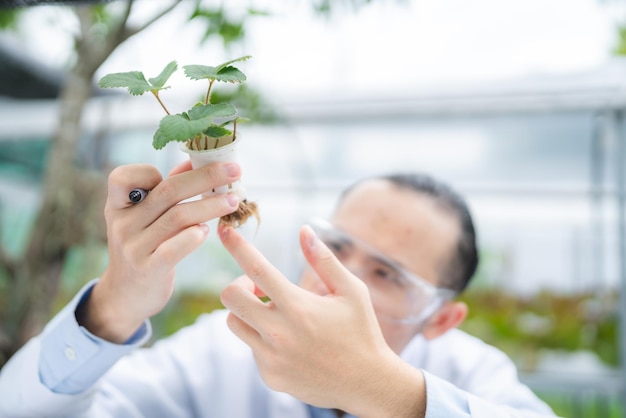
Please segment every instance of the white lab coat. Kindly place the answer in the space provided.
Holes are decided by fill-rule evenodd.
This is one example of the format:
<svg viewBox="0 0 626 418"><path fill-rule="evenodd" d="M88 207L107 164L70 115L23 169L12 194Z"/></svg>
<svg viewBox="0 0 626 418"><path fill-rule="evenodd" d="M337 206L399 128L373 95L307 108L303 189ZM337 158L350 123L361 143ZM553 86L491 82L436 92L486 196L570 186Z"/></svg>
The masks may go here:
<svg viewBox="0 0 626 418"><path fill-rule="evenodd" d="M271 390L263 382L258 372L250 349L230 332L226 324L227 311L218 311L202 316L192 325L157 343L153 347L137 349L124 356L89 389L76 394L56 394L42 383L40 377L40 359L41 337L36 337L20 350L0 372L0 418L33 417L111 417L120 418L157 417L276 418L306 418L310 416L306 405L289 395ZM427 390L427 418L473 417L480 418L554 416L549 408L518 380L514 365L502 352L459 330L453 330L434 340L427 341L420 336L416 336L401 355L406 361L425 371ZM71 379L80 372L80 368L66 375ZM65 312L73 317L73 308ZM55 332L53 325L45 332Z"/></svg>

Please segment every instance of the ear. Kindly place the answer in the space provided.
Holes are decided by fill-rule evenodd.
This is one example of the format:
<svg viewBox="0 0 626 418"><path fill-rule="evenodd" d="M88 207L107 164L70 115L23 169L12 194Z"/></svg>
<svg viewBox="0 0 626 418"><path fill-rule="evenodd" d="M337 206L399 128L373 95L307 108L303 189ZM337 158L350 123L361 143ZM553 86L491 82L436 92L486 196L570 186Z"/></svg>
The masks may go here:
<svg viewBox="0 0 626 418"><path fill-rule="evenodd" d="M424 327L422 331L423 336L427 339L433 339L442 335L449 330L456 327L462 323L467 316L468 312L468 307L464 302L454 301L448 301L431 317Z"/></svg>

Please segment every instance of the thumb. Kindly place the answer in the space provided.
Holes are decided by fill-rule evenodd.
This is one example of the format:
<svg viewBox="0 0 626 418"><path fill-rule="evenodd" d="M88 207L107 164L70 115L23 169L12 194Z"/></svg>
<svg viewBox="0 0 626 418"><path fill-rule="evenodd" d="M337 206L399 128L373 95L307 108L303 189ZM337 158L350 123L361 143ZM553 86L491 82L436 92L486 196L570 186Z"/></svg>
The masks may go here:
<svg viewBox="0 0 626 418"><path fill-rule="evenodd" d="M361 286L366 290L366 285L349 271L335 256L332 252L317 236L310 226L306 225L301 228L300 235L300 243L305 257L307 261L332 294L348 295L354 292L356 287Z"/></svg>

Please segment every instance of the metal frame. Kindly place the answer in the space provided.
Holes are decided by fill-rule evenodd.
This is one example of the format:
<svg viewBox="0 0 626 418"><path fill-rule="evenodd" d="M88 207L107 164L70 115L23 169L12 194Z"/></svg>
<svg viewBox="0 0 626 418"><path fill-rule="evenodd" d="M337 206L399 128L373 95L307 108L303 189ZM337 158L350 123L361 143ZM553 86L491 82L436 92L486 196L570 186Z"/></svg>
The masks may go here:
<svg viewBox="0 0 626 418"><path fill-rule="evenodd" d="M624 111L621 109L614 111L618 133L616 159L617 193L618 227L619 235L618 242L619 252L618 260L619 264L620 290L620 302L619 306L620 328L620 358L622 367L621 386L622 397L625 411L626 409L626 213L626 169L624 166L626 159L626 148L625 139L623 135L623 125Z"/></svg>

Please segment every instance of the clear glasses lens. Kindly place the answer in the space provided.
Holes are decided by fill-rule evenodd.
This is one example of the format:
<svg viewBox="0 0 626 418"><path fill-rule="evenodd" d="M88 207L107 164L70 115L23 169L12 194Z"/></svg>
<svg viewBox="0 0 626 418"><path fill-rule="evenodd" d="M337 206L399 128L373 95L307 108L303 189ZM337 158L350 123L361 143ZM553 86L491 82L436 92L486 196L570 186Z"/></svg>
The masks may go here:
<svg viewBox="0 0 626 418"><path fill-rule="evenodd" d="M404 269L367 245L356 240L326 221L315 220L310 223L319 237L333 252L338 259L354 274L367 284L371 294L372 302L378 314L386 319L396 322L414 323L419 322L432 314L447 299L452 297L453 291L436 287L418 276Z"/></svg>

